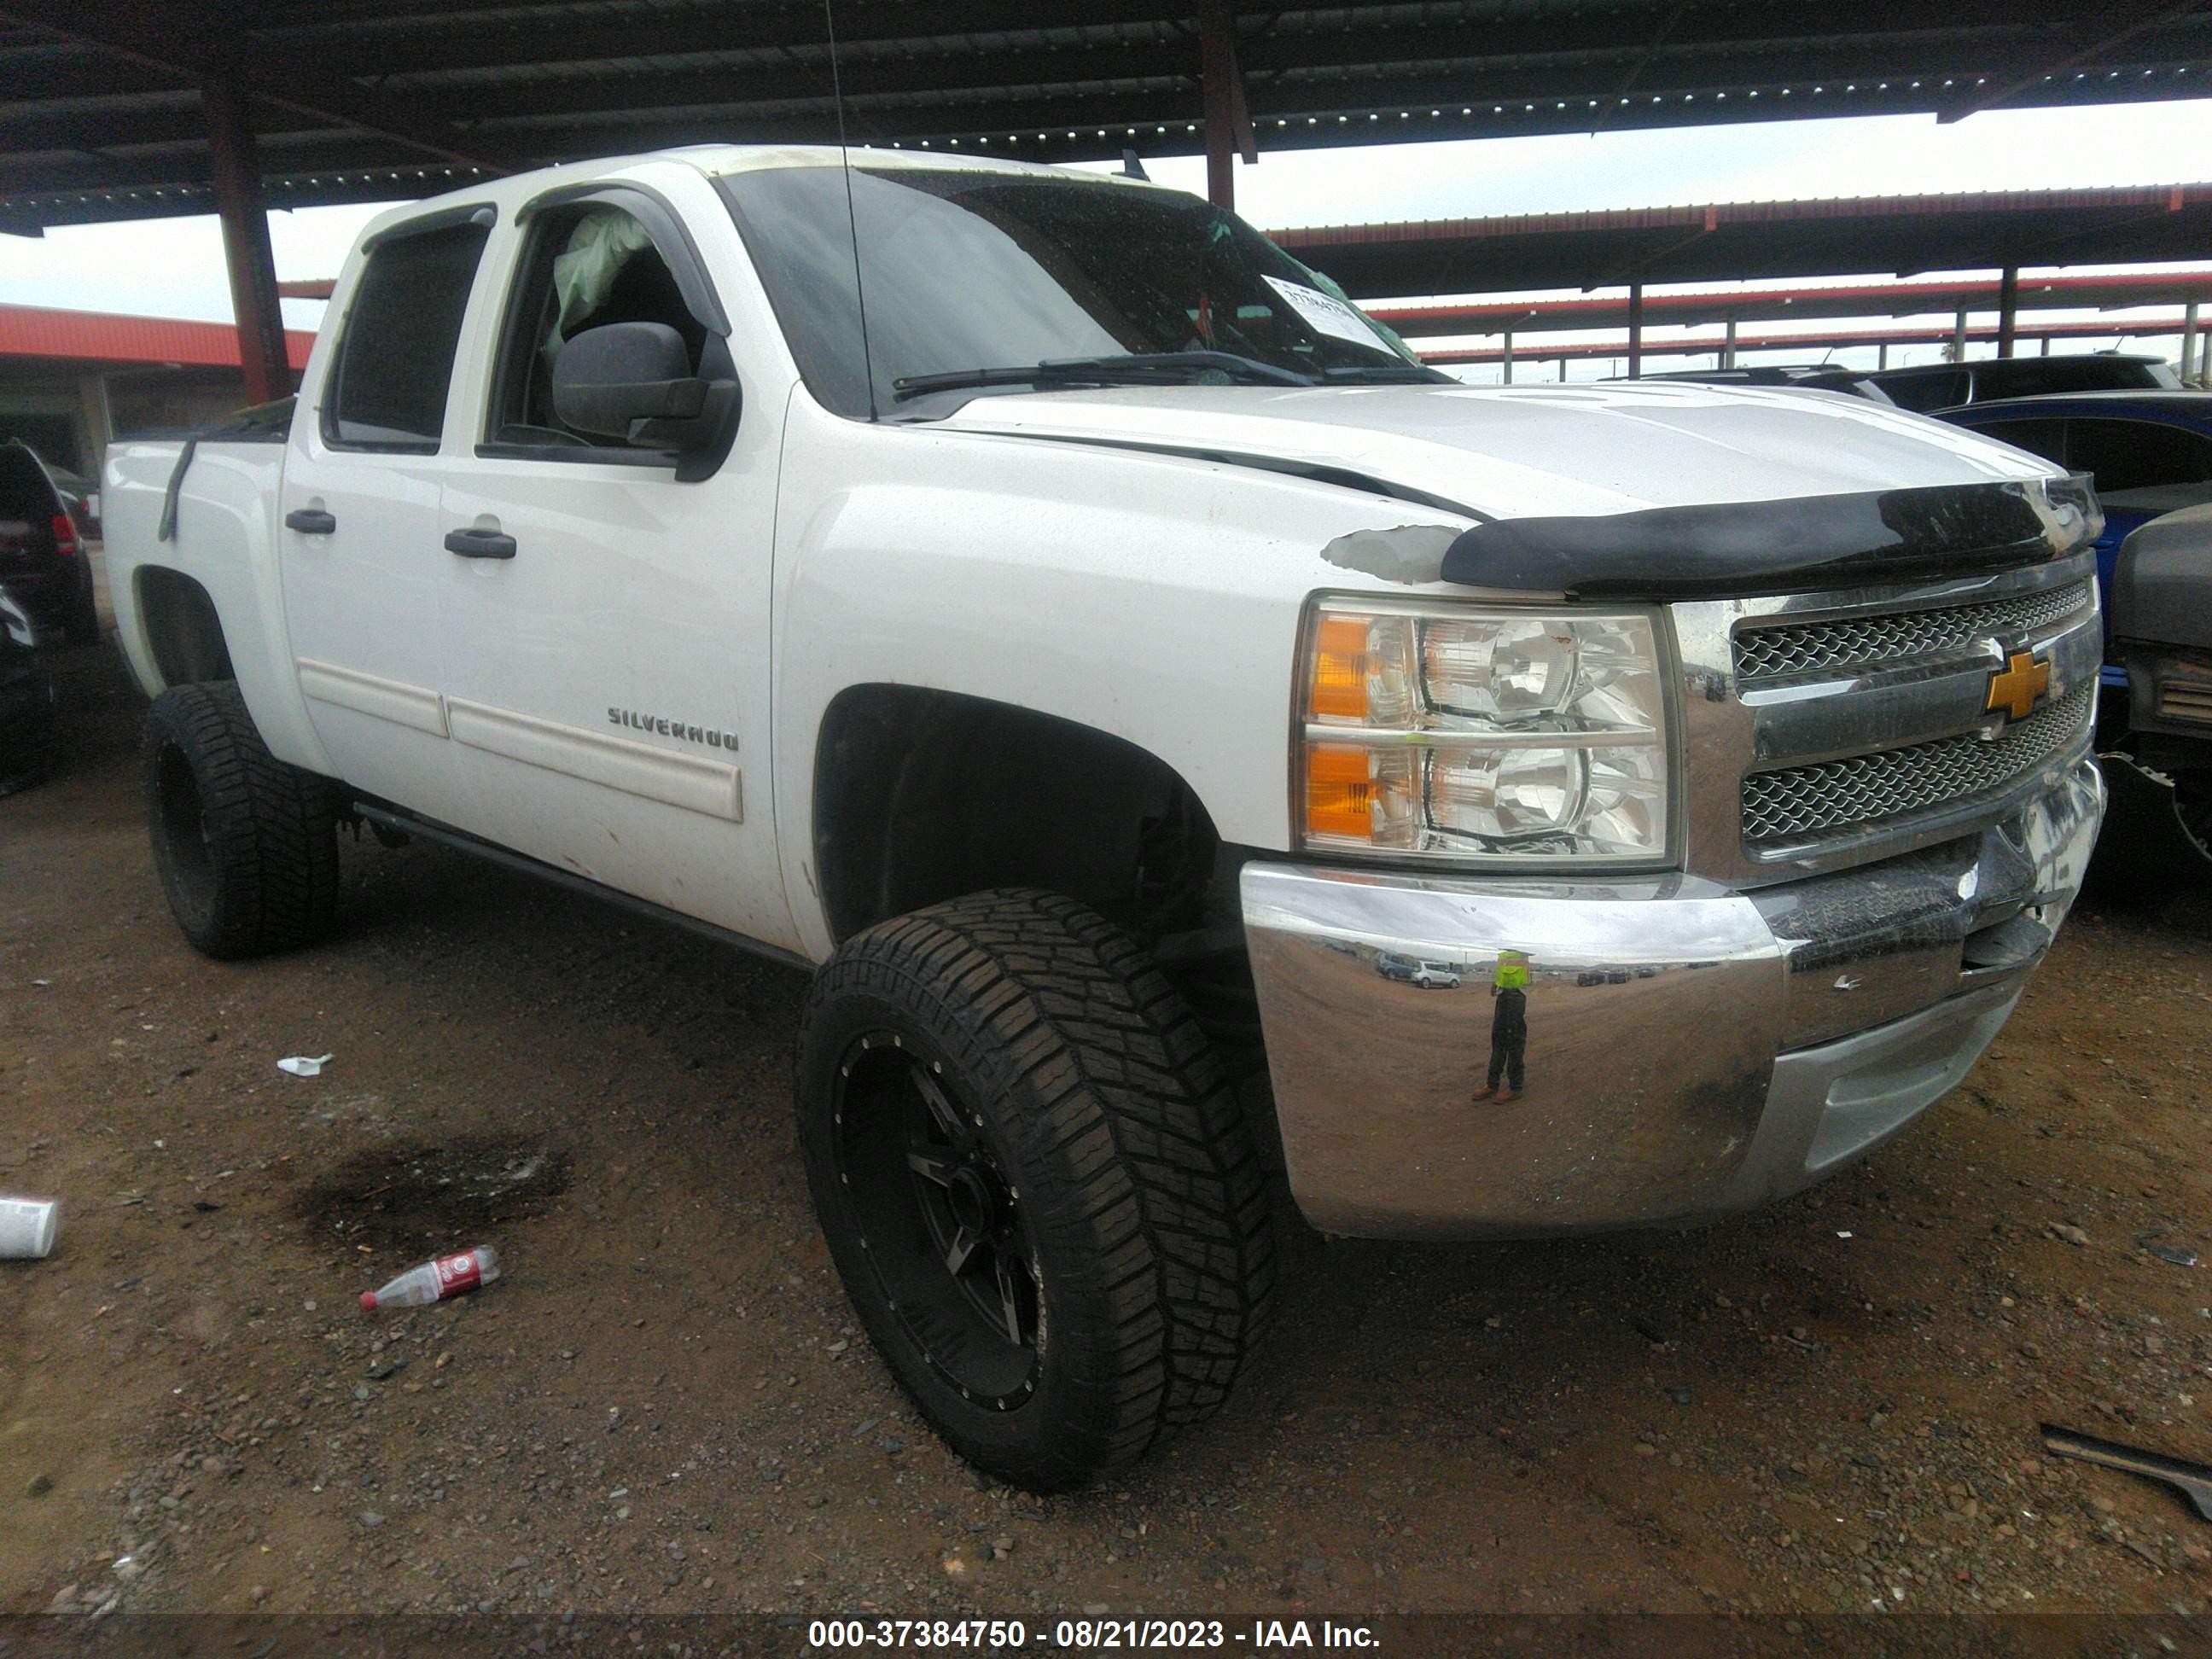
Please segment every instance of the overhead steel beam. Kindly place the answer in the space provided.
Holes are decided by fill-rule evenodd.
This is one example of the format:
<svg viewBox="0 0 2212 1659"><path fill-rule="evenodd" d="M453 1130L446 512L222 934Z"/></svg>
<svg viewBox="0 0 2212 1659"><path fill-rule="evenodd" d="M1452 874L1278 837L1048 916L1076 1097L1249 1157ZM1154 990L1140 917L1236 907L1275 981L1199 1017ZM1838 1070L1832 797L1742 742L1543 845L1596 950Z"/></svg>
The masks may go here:
<svg viewBox="0 0 2212 1659"><path fill-rule="evenodd" d="M50 156L32 158L0 156L0 202L64 198L127 191L167 190L207 198L211 187L212 161L204 134L198 141L167 151L108 157L92 153L62 161ZM435 163L386 139L338 129L262 138L256 144L264 172L264 192L273 202L283 195L286 179L371 172L387 177L386 198L423 194L453 187L474 174L464 166Z"/></svg>
<svg viewBox="0 0 2212 1659"><path fill-rule="evenodd" d="M1115 158L1132 143L1147 144L1151 154L1180 138L1186 152L1203 149L1200 100L1187 90L1173 88L1028 95L1006 100L848 100L850 136L858 143L987 142L994 152L1054 160ZM1248 77L1249 110L1257 135L1272 149L1587 131L1592 112L1580 94L1538 98L1492 94L1492 83L1476 79L1364 80L1318 88L1279 81L1263 86ZM541 161L698 142L823 142L835 135L827 100L761 112L738 104L713 110L659 111L622 94L618 82L577 100L594 106L611 94L621 100L596 122L583 110L498 120L479 131ZM1864 80L1853 88L1847 76L1797 98L1715 97L1700 89L1689 105L1680 93L1618 111L1613 126L1635 130L1681 125L1689 108L1700 124L1715 125L1802 115L1832 117L1931 112L1939 89ZM2124 99L2197 95L2207 81L2170 74L2159 84L2130 82ZM2212 52L2192 67L2212 76Z"/></svg>
<svg viewBox="0 0 2212 1659"><path fill-rule="evenodd" d="M1422 101L1593 100L1574 122L1620 125L1622 45L1601 33L1581 56L1553 43L1540 59L1518 64L1485 33L1425 28L1419 58L1401 30L1379 35L1364 59L1362 35L1240 33L1235 47L1247 84L1268 89L1261 103L1299 112ZM670 24L642 21L602 42L592 74L453 81L449 40L422 35L414 55L390 80L439 118L482 132L483 123L676 106L721 109L829 97L827 57L778 55L774 60L682 70L645 68L654 48L693 55L713 50L726 23L715 14L685 14L686 32L670 34ZM2008 73L2048 50L2051 29L1978 27L1910 36L1850 36L1795 42L1741 41L1723 54L1674 56L1641 79L1645 96L1725 91L1836 82L1870 94L1887 79L1903 89L1921 80L1923 108L1954 95L1943 81L1968 85ZM1165 33L1158 41L1103 43L1078 50L1038 44L967 51L840 49L845 94L854 107L878 97L908 97L981 112L994 100L957 95L1006 88L1123 82L1169 82L1188 90L1190 114L1199 110L1188 35ZM2140 43L2149 62L2176 64L2212 52L2212 17L2203 27ZM568 60L576 31L565 27L510 46L516 68ZM357 49L336 40L320 52L356 67ZM987 131L990 117L978 114L970 127Z"/></svg>
<svg viewBox="0 0 2212 1659"><path fill-rule="evenodd" d="M240 87L244 93L290 111L368 131L426 153L497 173L525 163L496 143L486 143L403 94L395 94L324 73L294 59L266 60L235 30L210 26L210 15L178 15L175 9L138 6L124 0L0 0L0 18L47 29L59 36L87 41L128 58L202 79L217 76Z"/></svg>
<svg viewBox="0 0 2212 1659"><path fill-rule="evenodd" d="M33 44L0 46L0 101L10 102L103 96L189 88L188 79L173 69L136 60L121 60L87 41L47 38Z"/></svg>
<svg viewBox="0 0 2212 1659"><path fill-rule="evenodd" d="M2069 47L2063 46L2024 74L1996 86L1979 88L1971 99L1938 113L1938 123L1950 124L2005 103L2057 75L2075 70L2161 24L2204 14L2203 0L2155 0L2154 3L2136 6L2131 15L2104 13L2096 16L2090 28L2093 38Z"/></svg>
<svg viewBox="0 0 2212 1659"><path fill-rule="evenodd" d="M1928 46L1909 58L1886 43L1843 42L1811 51L1752 49L1721 56L1671 60L1633 95L1623 91L1617 57L1573 58L1559 56L1530 65L1447 56L1383 66L1354 66L1340 60L1261 67L1267 40L1236 38L1233 50L1255 115L1502 102L1514 109L1580 100L1583 112L1571 118L1583 130L1650 100L1778 88L1831 83L1836 98L1921 86L1925 107L1935 108L1945 77L1967 82L2005 70L2021 48L1998 49L1978 40ZM951 115L988 132L998 89L1115 86L1130 97L1173 91L1188 113L1196 115L1200 62L1186 43L1105 46L1076 53L1043 48L854 60L841 52L840 74L848 107L887 110L902 99L932 118ZM602 68L588 75L416 84L409 94L444 118L476 123L556 122L574 116L673 107L724 110L764 104L775 112L831 97L826 59L683 70ZM2212 59L2212 31L2195 48Z"/></svg>
<svg viewBox="0 0 2212 1659"><path fill-rule="evenodd" d="M730 107L757 103L781 105L832 97L832 81L825 58L700 69L604 69L590 74L419 85L411 94L427 105L485 121L672 106ZM841 46L838 78L848 104L880 99L939 100L963 94L969 106L985 101L971 95L1000 88L1098 82L1170 83L1187 89L1187 109L1196 112L1200 64L1189 41L1168 46L1106 46L1077 53L1042 49L856 60Z"/></svg>
<svg viewBox="0 0 2212 1659"><path fill-rule="evenodd" d="M1614 91L1614 96L1603 101L1590 130L1593 137L1605 128L1615 110L1626 106L1626 95L1634 90L1638 80L1680 23L1687 7L1686 3L1676 3L1663 17L1657 31L1631 61Z"/></svg>
<svg viewBox="0 0 2212 1659"><path fill-rule="evenodd" d="M269 23L258 32L270 44L293 50L342 52L362 75L387 76L420 69L429 60L425 43L435 40L435 62L441 70L495 69L519 63L585 63L705 52L764 52L825 46L827 35L819 6L741 6L592 16L556 3L537 8L544 16L452 15L446 8L398 24L331 18L327 7L304 13L301 23ZM1043 9L1032 3L944 0L926 7L839 9L841 69L884 49L944 54L947 40L968 35L1032 37L1047 31L1157 24L1165 34L1195 35L1194 5L1164 6L1143 0L1086 0ZM910 28L886 28L885 15L915 20Z"/></svg>
<svg viewBox="0 0 2212 1659"><path fill-rule="evenodd" d="M215 210L212 185L204 182L189 190L168 189L158 196L151 191L70 192L59 196L0 198L0 232L33 236L59 226L211 215ZM292 189L264 175L264 206L271 211L325 205L391 202L395 198L427 194L440 187L425 180L394 185L381 170L372 175L358 172L324 175L320 185L311 188L303 176Z"/></svg>
<svg viewBox="0 0 2212 1659"><path fill-rule="evenodd" d="M598 77L466 94L423 92L414 99L432 120L449 122L470 110L466 143L432 148L501 154L511 167L562 158L706 140L827 142L836 132L829 88L789 73ZM1305 149L1411 138L1429 140L1588 131L1609 87L1586 76L1537 82L1502 72L1413 77L1245 82L1251 125L1272 149ZM959 96L954 89L847 97L851 136L858 142L984 137L1075 144L1051 159L1117 155L1132 141L1158 146L1182 137L1198 149L1203 100L1190 76L1140 87L997 100ZM1892 114L1934 111L1938 90L1898 81L1882 88L1878 69L1863 60L1818 65L1822 92L1748 97L1735 71L1758 72L1765 64L1711 65L1613 112L1607 125L1619 131L1679 125L1689 107L1705 125L1766 120L1790 114ZM159 113L141 108L40 110L34 104L0 110L0 154L197 142L197 112L180 104ZM2134 77L2092 98L2051 96L2045 102L2124 101L2197 95L2203 82L2171 63L2153 84ZM2212 72L2212 50L2185 67ZM1955 64L1960 78L1972 78L1972 65Z"/></svg>
<svg viewBox="0 0 2212 1659"><path fill-rule="evenodd" d="M331 17L327 6L302 14L309 21L264 24L259 38L288 49L338 54L361 76L404 76L434 61L441 71L652 58L680 52L780 51L823 45L818 11L749 7L591 16L549 5L517 16L426 14L392 25ZM1950 0L1940 8L1900 6L1895 0L1835 0L1821 6L1692 6L1666 40L1668 51L1757 49L1883 37L1911 43L1977 32L2046 49L2053 32L2081 27L2082 8L2069 0ZM1266 12L1267 27L1241 35L1246 71L1254 74L1297 64L1432 61L1445 57L1547 58L1588 51L1633 58L1644 46L1625 39L1614 11L1368 25L1353 9L1340 27L1289 27ZM1032 3L939 3L925 9L868 8L840 21L841 68L849 75L870 58L962 59L1036 50L1048 30L1153 26L1162 45L1172 47L1197 33L1196 5L1091 3L1039 9ZM1014 44L975 51L948 50L946 42L965 33L1003 38ZM1102 41L1066 53L1079 58L1117 49Z"/></svg>

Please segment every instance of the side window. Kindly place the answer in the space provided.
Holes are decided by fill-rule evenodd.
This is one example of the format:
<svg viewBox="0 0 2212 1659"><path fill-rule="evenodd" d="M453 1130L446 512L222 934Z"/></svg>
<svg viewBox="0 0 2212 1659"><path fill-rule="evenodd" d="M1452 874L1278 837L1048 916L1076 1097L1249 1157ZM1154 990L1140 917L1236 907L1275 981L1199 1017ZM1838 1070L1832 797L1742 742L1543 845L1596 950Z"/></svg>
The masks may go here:
<svg viewBox="0 0 2212 1659"><path fill-rule="evenodd" d="M2070 421L2065 464L2074 471L2091 472L2099 494L2212 481L2212 439L2185 428L2147 421L2089 417Z"/></svg>
<svg viewBox="0 0 2212 1659"><path fill-rule="evenodd" d="M1972 423L1970 428L1988 437L2024 449L2057 464L2064 465L2064 422L2056 418L2038 417Z"/></svg>
<svg viewBox="0 0 2212 1659"><path fill-rule="evenodd" d="M1966 370L1959 369L1942 374L1900 374L1892 380L1877 374L1875 379L1897 405L1917 413L1965 404L1971 392L1971 380Z"/></svg>
<svg viewBox="0 0 2212 1659"><path fill-rule="evenodd" d="M695 374L726 374L727 344L694 316L666 256L639 219L617 205L591 202L544 210L533 216L511 291L488 407L484 441L500 451L544 459L625 459L665 464L672 458L570 428L560 420L552 400L552 370L566 344L590 329L612 323L644 321L665 324L682 337Z"/></svg>
<svg viewBox="0 0 2212 1659"><path fill-rule="evenodd" d="M337 447L429 453L435 451L441 434L448 386L470 291L489 234L489 224L471 222L392 234L373 247L345 319L332 379L321 406L325 440Z"/></svg>

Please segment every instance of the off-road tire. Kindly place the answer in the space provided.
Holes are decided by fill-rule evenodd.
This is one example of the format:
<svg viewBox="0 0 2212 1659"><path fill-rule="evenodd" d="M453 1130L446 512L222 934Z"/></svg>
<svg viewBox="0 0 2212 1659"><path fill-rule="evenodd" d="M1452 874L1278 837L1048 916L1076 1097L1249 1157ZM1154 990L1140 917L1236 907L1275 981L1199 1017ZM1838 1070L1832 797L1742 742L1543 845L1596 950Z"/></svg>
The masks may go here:
<svg viewBox="0 0 2212 1659"><path fill-rule="evenodd" d="M334 920L338 884L334 793L325 779L276 760L260 738L234 681L174 686L155 700L143 722L140 771L157 872L180 930L198 951L217 959L236 959L293 948L324 936Z"/></svg>
<svg viewBox="0 0 2212 1659"><path fill-rule="evenodd" d="M799 1038L799 1127L818 1217L850 1298L903 1390L957 1453L992 1475L1032 1492L1068 1489L1136 1461L1170 1431L1203 1420L1221 1407L1264 1328L1275 1282L1275 1246L1266 1176L1227 1074L1183 1000L1132 939L1079 903L1050 893L1009 889L981 893L885 922L848 940L817 975ZM885 1061L884 1033L900 1049L897 1065L929 1067L975 1122L978 1154L1004 1175L1028 1238L1038 1328L1028 1382L989 1404L970 1395L918 1335L886 1285L887 1252L930 1247L921 1218L857 1203L848 1171L866 1152L841 1115L852 1064Z"/></svg>

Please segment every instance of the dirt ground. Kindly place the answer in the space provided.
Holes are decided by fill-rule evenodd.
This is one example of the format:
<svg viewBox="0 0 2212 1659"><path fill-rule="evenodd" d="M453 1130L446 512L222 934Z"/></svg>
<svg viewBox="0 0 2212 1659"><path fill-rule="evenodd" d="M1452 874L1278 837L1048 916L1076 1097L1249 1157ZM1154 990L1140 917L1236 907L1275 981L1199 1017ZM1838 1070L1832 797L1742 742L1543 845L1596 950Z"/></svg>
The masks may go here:
<svg viewBox="0 0 2212 1659"><path fill-rule="evenodd" d="M787 1081L801 978L432 847L347 846L340 935L298 956L228 967L197 957L175 932L152 873L134 783L136 698L105 649L62 658L73 757L64 775L0 801L0 1189L63 1197L63 1242L46 1262L0 1264L0 1612L190 1611L1111 1613L2067 1611L2206 1619L2212 1531L2164 1487L2043 1456L2036 1426L2047 1419L2190 1457L2212 1455L2212 1271L2147 1250L2212 1252L2212 895L2198 889L2143 908L2086 903L1992 1054L1919 1128L1826 1188L1759 1215L1693 1234L1448 1249L1316 1241L1291 1283L1275 1334L1225 1415L1118 1482L1047 1501L991 1486L950 1455L908 1409L861 1338L830 1271L804 1194ZM495 1243L507 1276L478 1295L404 1316L364 1315L357 1293L435 1249ZM320 1078L281 1075L279 1056L329 1053Z"/></svg>

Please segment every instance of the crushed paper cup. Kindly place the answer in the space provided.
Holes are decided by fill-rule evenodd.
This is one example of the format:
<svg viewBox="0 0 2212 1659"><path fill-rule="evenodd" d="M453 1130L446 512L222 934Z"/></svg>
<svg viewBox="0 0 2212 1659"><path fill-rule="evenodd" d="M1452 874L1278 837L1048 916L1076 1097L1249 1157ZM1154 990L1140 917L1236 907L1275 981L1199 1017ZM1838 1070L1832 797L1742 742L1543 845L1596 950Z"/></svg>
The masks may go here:
<svg viewBox="0 0 2212 1659"><path fill-rule="evenodd" d="M45 1258L52 1252L58 1228L59 1206L58 1201L24 1197L0 1196L0 1260L34 1260Z"/></svg>
<svg viewBox="0 0 2212 1659"><path fill-rule="evenodd" d="M319 1057L295 1056L281 1059L276 1063L279 1070L292 1075L303 1078L311 1078L319 1075L323 1066L334 1058L333 1054L326 1054Z"/></svg>

